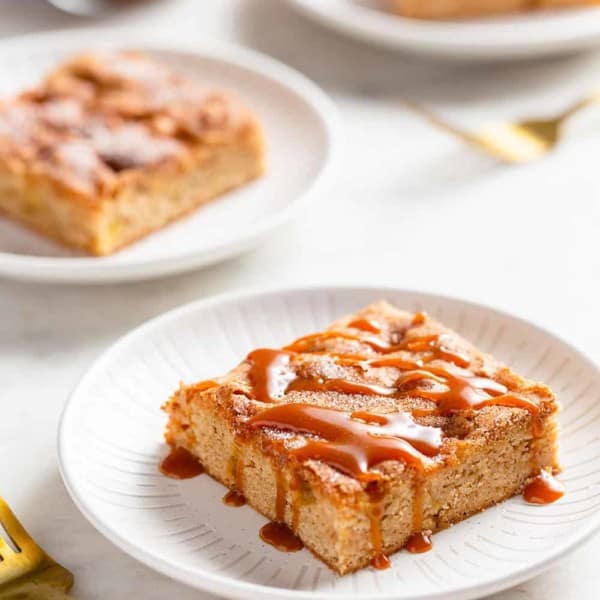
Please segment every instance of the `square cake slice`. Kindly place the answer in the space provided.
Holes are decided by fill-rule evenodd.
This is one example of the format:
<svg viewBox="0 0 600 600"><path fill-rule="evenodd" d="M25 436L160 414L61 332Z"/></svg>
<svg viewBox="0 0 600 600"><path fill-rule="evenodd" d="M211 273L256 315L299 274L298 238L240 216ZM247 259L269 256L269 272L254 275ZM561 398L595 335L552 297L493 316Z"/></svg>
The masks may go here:
<svg viewBox="0 0 600 600"><path fill-rule="evenodd" d="M600 4L599 0L391 0L392 11L404 16L423 19L448 19L466 17L484 16L521 11L541 9L566 8L581 6L588 6Z"/></svg>
<svg viewBox="0 0 600 600"><path fill-rule="evenodd" d="M256 349L228 375L193 385L183 385L163 407L169 415L166 438L173 448L196 457L210 475L245 497L250 505L274 522L286 525L306 546L340 575L372 564L380 568L388 563L387 555L406 546L413 553L428 549L431 534L527 489L532 501L553 500L561 493L552 487L552 474L558 471L556 414L558 406L548 386L526 380L425 314L410 314L381 301L336 322L325 331L298 339L282 349Z"/></svg>
<svg viewBox="0 0 600 600"><path fill-rule="evenodd" d="M256 118L233 95L208 88L172 70L165 65L133 52L86 53L61 66L36 88L0 103L0 211L62 243L95 255L107 255L187 214L220 195L261 175L264 169L264 147L262 130Z"/></svg>

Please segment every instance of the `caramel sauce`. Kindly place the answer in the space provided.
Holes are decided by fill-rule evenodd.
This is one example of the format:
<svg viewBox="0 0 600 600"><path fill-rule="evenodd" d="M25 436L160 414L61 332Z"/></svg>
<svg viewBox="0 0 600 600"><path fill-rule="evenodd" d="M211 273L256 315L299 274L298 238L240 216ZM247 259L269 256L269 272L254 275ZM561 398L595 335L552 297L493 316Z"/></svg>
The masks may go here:
<svg viewBox="0 0 600 600"><path fill-rule="evenodd" d="M193 455L183 448L179 447L172 447L170 452L162 461L160 465L160 470L165 476L176 479L189 479L204 473L204 469L201 463Z"/></svg>
<svg viewBox="0 0 600 600"><path fill-rule="evenodd" d="M197 383L193 385L193 388L197 391L204 391L218 386L219 385L216 381L212 380L206 380Z"/></svg>
<svg viewBox="0 0 600 600"><path fill-rule="evenodd" d="M378 569L384 569L390 567L390 562L388 557L382 552L383 544L383 538L381 525L384 511L384 507L381 500L372 496L372 500L369 517L370 521L370 534L371 542L375 555L372 561L372 566Z"/></svg>
<svg viewBox="0 0 600 600"><path fill-rule="evenodd" d="M335 409L297 403L277 405L267 409L250 418L248 424L255 428L271 427L279 430L312 435L321 439L308 439L304 445L289 451L301 462L308 460L320 460L359 480L370 481L379 479L380 475L372 470L376 465L388 460L401 461L420 468L425 460L438 454L442 441L441 429L417 424L408 413L401 412L384 415L361 412L352 413Z"/></svg>
<svg viewBox="0 0 600 600"><path fill-rule="evenodd" d="M504 385L491 379L474 375L471 371L459 368L447 368L428 366L424 366L419 369L403 372L396 382L397 389L401 389L408 384L423 381L441 384L442 389L410 389L414 394L433 401L438 405L438 409L441 414L448 414L454 411L481 408L494 405L525 409L535 417L539 414L539 408L535 403L522 396L510 393Z"/></svg>
<svg viewBox="0 0 600 600"><path fill-rule="evenodd" d="M382 332L382 326L377 322L373 320L364 318L360 318L352 321L348 323L347 327L371 333L378 334Z"/></svg>
<svg viewBox="0 0 600 600"><path fill-rule="evenodd" d="M562 483L555 479L553 475L543 469L538 476L526 487L523 493L524 498L527 502L535 504L547 504L555 502L565 494L565 488Z"/></svg>
<svg viewBox="0 0 600 600"><path fill-rule="evenodd" d="M296 552L301 550L305 546L299 537L294 534L288 526L283 523L277 522L269 522L260 529L260 536L263 541L273 546L278 550L285 552Z"/></svg>
<svg viewBox="0 0 600 600"><path fill-rule="evenodd" d="M412 326L419 326L425 323L427 319L427 314L424 312L418 312L414 314L412 322Z"/></svg>
<svg viewBox="0 0 600 600"><path fill-rule="evenodd" d="M291 352L310 352L319 347L322 343L332 339L343 339L356 342L370 346L374 350L381 353L392 352L394 347L388 342L375 335L367 333L355 334L348 332L330 330L308 335L300 338L293 342L289 345L284 347L284 350Z"/></svg>
<svg viewBox="0 0 600 600"><path fill-rule="evenodd" d="M290 353L281 350L263 349L257 349L250 353L247 358L250 364L250 369L248 376L253 388L253 394L256 399L266 403L270 403L282 397L290 381L296 377L294 372L289 369Z"/></svg>
<svg viewBox="0 0 600 600"><path fill-rule="evenodd" d="M388 556L383 553L379 553L374 556L371 562L371 564L375 569L379 570L383 570L387 569L391 566L391 562Z"/></svg>
<svg viewBox="0 0 600 600"><path fill-rule="evenodd" d="M240 507L246 505L246 499L242 493L232 490L227 492L223 498L223 503L231 507Z"/></svg>
<svg viewBox="0 0 600 600"><path fill-rule="evenodd" d="M349 323L347 327L358 329L365 333L356 334L343 331L330 330L301 337L284 348L285 351L294 352L313 352L324 342L331 339L343 339L360 343L368 346L377 352L383 354L389 354L401 351L429 353L428 362L437 359L442 359L464 368L469 366L470 360L467 354L452 350L447 346L447 342L450 338L445 334L433 334L416 338L411 338L404 340L397 344L393 344L375 334L381 333L381 327L366 319L359 319Z"/></svg>
<svg viewBox="0 0 600 600"><path fill-rule="evenodd" d="M457 410L476 409L494 405L525 409L531 413L534 433L539 409L535 403L522 396L510 393L504 385L492 379L475 375L473 372L459 366L443 367L391 356L365 361L362 356L353 363L351 357L344 355L343 362L349 366L374 367L393 367L399 370L400 374L394 385L390 387L367 383L359 383L339 378L331 379L299 377L290 364L291 349L298 343L294 342L286 351L266 349L256 350L248 355L250 366L249 378L253 388L253 396L258 400L268 403L280 399L291 391L334 392L349 394L393 397L409 393L436 402L439 413L445 415ZM409 344L431 343L431 335L424 338L411 340ZM416 387L412 384L425 383L428 388ZM338 337L338 332L324 332Z"/></svg>
<svg viewBox="0 0 600 600"><path fill-rule="evenodd" d="M423 532L419 532L410 536L405 546L406 550L411 553L415 553L417 554L426 552L432 549L432 543L430 535L426 534Z"/></svg>

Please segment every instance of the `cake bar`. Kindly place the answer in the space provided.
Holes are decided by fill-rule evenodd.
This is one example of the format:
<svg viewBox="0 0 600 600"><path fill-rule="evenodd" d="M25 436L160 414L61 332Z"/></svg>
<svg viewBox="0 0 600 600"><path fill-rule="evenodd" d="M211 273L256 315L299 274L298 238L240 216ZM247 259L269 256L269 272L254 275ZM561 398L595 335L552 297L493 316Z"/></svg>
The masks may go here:
<svg viewBox="0 0 600 600"><path fill-rule="evenodd" d="M406 546L415 553L429 548L429 535L523 491L533 481L538 488L558 470L556 413L558 405L550 388L527 380L425 314L404 312L382 301L338 321L324 331L301 338L281 349L263 348L251 351L241 364L223 377L181 387L163 407L168 414L167 442L199 459L208 473L229 488L243 494L249 504L272 521L286 525L311 551L341 575L370 565L386 567L388 555Z"/></svg>

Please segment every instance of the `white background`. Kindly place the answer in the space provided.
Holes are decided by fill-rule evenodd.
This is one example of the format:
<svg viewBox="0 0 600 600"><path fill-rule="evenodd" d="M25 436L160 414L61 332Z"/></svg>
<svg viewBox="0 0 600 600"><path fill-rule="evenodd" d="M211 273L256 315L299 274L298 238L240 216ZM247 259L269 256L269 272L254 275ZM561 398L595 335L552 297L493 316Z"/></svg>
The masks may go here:
<svg viewBox="0 0 600 600"><path fill-rule="evenodd" d="M120 335L152 316L193 299L246 286L315 283L374 283L440 292L488 303L540 323L599 359L598 339L600 286L600 109L576 119L559 151L541 162L523 167L503 167L470 152L401 109L400 97L410 97L467 124L557 110L576 97L600 84L600 53L518 64L465 66L426 62L368 47L327 32L293 13L279 0L159 0L102 20L102 24L152 27L181 36L234 41L268 53L296 67L321 85L339 105L344 126L343 155L335 182L309 210L256 251L226 264L199 272L146 283L100 287L71 287L22 284L0 280L0 490L40 544L75 573L77 599L206 600L212 598L159 576L113 548L80 516L64 489L56 466L55 439L61 408L72 387L94 358ZM600 538L595 539L546 575L496 597L511 600L596 599L595 584ZM91 24L86 20L60 14L40 0L0 0L0 36Z"/></svg>

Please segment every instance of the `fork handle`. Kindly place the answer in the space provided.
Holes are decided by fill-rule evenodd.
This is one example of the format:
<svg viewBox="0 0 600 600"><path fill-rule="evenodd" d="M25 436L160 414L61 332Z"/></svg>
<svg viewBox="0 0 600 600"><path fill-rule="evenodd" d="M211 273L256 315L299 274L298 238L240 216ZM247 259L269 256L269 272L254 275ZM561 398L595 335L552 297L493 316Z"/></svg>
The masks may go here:
<svg viewBox="0 0 600 600"><path fill-rule="evenodd" d="M581 110L590 106L594 104L600 103L600 93L596 93L585 98L577 102L562 113L559 120L563 121L568 119Z"/></svg>
<svg viewBox="0 0 600 600"><path fill-rule="evenodd" d="M476 146L479 146L479 140L469 132L459 128L444 120L439 117L434 113L422 106L420 106L409 100L404 99L402 102L403 106L425 119L438 128L451 134L463 141Z"/></svg>

